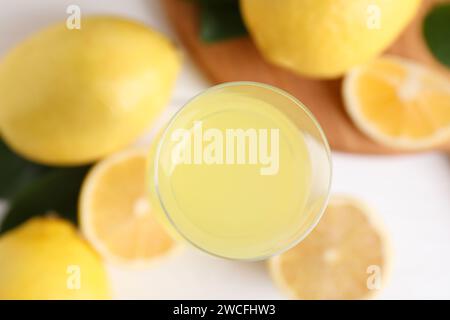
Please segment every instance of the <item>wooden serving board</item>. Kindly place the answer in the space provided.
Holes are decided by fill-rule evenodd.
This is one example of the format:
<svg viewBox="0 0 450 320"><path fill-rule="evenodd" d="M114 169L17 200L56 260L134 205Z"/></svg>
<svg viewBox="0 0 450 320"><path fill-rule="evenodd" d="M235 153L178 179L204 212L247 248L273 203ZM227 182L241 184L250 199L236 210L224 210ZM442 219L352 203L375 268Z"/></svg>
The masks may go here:
<svg viewBox="0 0 450 320"><path fill-rule="evenodd" d="M299 76L287 70L266 62L258 51L250 37L237 38L212 44L202 43L199 39L198 9L192 2L184 0L163 0L164 7L170 20L179 36L180 40L209 79L213 84L234 81L255 81L270 84L283 89L294 95L310 109L319 121L325 132L331 146L335 150L355 153L374 154L401 153L405 151L395 150L379 145L368 138L355 127L345 112L341 97L341 80L314 80ZM429 52L423 40L422 33L422 23L424 15L433 4L443 0L425 0L420 12L414 21L387 52L411 58L436 68L447 74L450 79L450 72L436 61ZM443 146L439 149L450 152L450 144Z"/></svg>

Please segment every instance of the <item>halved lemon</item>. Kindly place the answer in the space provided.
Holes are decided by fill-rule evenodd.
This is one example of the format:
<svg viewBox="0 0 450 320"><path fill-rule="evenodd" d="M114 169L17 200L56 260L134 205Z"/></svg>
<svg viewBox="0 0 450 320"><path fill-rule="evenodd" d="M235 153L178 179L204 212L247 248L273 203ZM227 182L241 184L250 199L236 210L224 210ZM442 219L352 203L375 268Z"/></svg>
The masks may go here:
<svg viewBox="0 0 450 320"><path fill-rule="evenodd" d="M324 215L318 225L309 236L298 245L284 253L269 260L269 265L272 277L277 285L292 298L297 299L362 299L372 297L382 288L387 276L390 258L388 242L379 221L375 219L369 208L358 200L344 196L332 197Z"/></svg>
<svg viewBox="0 0 450 320"><path fill-rule="evenodd" d="M130 149L114 155L102 161L93 167L83 184L80 196L80 220L81 228L85 236L103 257L110 261L122 263L129 265L141 265L171 252L177 247L177 243L166 231L158 221L148 198L148 194L146 177L147 173L147 160L148 152L144 149Z"/></svg>
<svg viewBox="0 0 450 320"><path fill-rule="evenodd" d="M409 60L392 56L387 56L375 60L368 64L356 68L349 72L343 83L343 97L348 113L358 128L374 140L384 145L396 148L413 149L423 149L444 144L450 141L450 81L441 74Z"/></svg>

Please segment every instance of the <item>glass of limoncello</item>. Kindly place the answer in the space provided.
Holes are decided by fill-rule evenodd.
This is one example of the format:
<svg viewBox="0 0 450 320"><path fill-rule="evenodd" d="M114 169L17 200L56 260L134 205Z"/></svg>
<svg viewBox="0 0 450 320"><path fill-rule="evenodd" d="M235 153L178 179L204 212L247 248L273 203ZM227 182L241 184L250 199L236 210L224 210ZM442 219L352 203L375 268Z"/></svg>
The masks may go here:
<svg viewBox="0 0 450 320"><path fill-rule="evenodd" d="M325 135L310 111L298 100L282 90L265 84L250 82L233 82L215 86L196 96L177 112L161 132L151 148L149 174L151 200L155 210L172 231L198 248L210 254L229 259L255 260L264 259L292 247L306 237L318 222L327 203L331 180L331 166L330 151Z"/></svg>

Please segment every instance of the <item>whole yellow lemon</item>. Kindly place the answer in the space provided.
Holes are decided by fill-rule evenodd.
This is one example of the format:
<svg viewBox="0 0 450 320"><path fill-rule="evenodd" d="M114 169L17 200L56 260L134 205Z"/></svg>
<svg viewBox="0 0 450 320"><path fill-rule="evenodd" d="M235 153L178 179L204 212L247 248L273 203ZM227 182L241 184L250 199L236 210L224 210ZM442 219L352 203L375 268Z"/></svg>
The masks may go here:
<svg viewBox="0 0 450 320"><path fill-rule="evenodd" d="M99 16L82 19L80 29L68 29L64 23L52 26L36 34L13 49L0 63L0 133L9 146L21 155L37 162L55 165L77 165L92 162L127 145L139 136L159 114L167 103L180 66L180 58L173 45L162 35L139 23L116 17Z"/></svg>
<svg viewBox="0 0 450 320"><path fill-rule="evenodd" d="M0 238L0 299L105 299L110 298L109 286L105 269L100 259L97 255L77 233L74 227L68 222L55 218L34 218L19 227L8 232Z"/></svg>
<svg viewBox="0 0 450 320"><path fill-rule="evenodd" d="M241 8L245 22L256 44L264 56L270 61L276 64L287 68L301 75L319 78L334 78L342 75L353 66L366 62L380 53L392 43L414 16L422 0L285 0L281 1L267 0L241 0Z"/></svg>

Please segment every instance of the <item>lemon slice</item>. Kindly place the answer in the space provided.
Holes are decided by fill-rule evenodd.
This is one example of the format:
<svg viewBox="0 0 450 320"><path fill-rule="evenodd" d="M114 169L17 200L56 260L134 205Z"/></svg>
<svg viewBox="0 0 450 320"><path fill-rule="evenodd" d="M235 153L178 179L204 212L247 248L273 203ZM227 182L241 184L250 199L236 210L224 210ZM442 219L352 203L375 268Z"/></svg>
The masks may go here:
<svg viewBox="0 0 450 320"><path fill-rule="evenodd" d="M343 83L343 95L346 108L354 123L366 134L374 140L384 145L397 148L412 149L423 149L450 142L450 81L440 74L413 62L399 57L388 56L377 59L368 64L353 69L346 77Z"/></svg>
<svg viewBox="0 0 450 320"><path fill-rule="evenodd" d="M354 199L342 196L336 196L331 198L330 202L322 219L314 230L308 237L295 247L280 255L270 259L269 264L272 277L277 285L288 293L290 297L297 299L362 299L372 297L380 290L386 280L390 255L387 244L387 238L382 231L383 229L373 216L365 205Z"/></svg>
<svg viewBox="0 0 450 320"><path fill-rule="evenodd" d="M156 258L172 252L177 246L175 241L167 233L157 220L148 197L146 176L147 172L147 151L143 149L131 149L114 155L97 164L89 173L82 187L80 198L80 218L81 228L85 236L100 253L108 260L129 265L142 265Z"/></svg>

